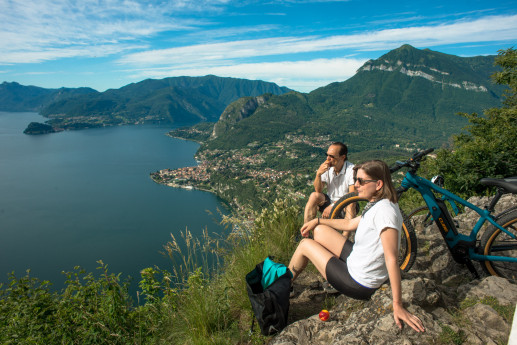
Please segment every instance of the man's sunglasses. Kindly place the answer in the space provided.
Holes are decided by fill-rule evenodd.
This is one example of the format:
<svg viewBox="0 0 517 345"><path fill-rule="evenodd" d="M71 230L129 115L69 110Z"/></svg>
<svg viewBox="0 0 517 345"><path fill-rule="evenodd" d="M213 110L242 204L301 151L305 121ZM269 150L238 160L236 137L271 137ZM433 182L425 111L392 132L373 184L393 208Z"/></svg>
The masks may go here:
<svg viewBox="0 0 517 345"><path fill-rule="evenodd" d="M373 182L377 182L379 180L367 180L360 178L355 178L354 181L360 183L358 184L362 186L365 185L367 183Z"/></svg>
<svg viewBox="0 0 517 345"><path fill-rule="evenodd" d="M332 158L332 159L336 159L338 158L332 155L327 153L326 156Z"/></svg>

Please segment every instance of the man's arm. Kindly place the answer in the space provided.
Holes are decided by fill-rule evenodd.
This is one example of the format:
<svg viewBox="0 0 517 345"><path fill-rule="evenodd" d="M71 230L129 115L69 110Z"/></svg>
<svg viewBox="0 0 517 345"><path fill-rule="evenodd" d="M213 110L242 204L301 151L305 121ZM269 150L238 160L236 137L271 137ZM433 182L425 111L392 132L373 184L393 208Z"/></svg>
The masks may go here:
<svg viewBox="0 0 517 345"><path fill-rule="evenodd" d="M316 173L316 176L313 184L316 192L321 193L323 192L323 183L321 177L329 168L328 165L328 161L326 161L322 164L321 164Z"/></svg>

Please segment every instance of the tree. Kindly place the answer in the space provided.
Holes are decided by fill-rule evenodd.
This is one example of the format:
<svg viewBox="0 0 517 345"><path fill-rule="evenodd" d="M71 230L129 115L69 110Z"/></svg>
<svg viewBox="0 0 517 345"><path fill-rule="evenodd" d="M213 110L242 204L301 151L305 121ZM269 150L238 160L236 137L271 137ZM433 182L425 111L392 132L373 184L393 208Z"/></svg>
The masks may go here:
<svg viewBox="0 0 517 345"><path fill-rule="evenodd" d="M504 177L517 176L517 52L513 47L505 50L500 50L495 60L495 64L502 67L502 71L495 73L492 77L495 82L502 85L506 85L510 88L505 92L502 108L492 108L485 111L485 116L481 116L475 113L471 114L458 114L469 119L469 124L464 128L465 132L454 137L452 148L438 150L437 159L431 162L429 167L432 172L445 176L446 186L449 190L466 196L474 194L481 195L486 193L487 187L480 185L479 180L484 177L500 178Z"/></svg>

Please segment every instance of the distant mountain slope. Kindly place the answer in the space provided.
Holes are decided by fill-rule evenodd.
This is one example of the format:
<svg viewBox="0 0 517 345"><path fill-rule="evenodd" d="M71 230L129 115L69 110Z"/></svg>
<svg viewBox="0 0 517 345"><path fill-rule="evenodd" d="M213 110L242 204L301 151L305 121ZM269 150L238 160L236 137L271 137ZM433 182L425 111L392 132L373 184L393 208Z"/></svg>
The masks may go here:
<svg viewBox="0 0 517 345"><path fill-rule="evenodd" d="M3 82L0 86L0 111L27 111L38 112L47 105L60 100L78 95L96 93L98 92L90 88L69 88L49 89L33 86L24 86L14 82Z"/></svg>
<svg viewBox="0 0 517 345"><path fill-rule="evenodd" d="M257 96L265 93L280 94L291 91L284 87L280 87L273 83L231 78L224 78L210 75L203 77L177 77L158 80L149 79L136 83L130 84L119 89L111 89L102 93L83 95L78 97L66 99L51 104L42 109L42 115L53 118L57 115L66 121L69 117L100 117L107 121L123 121L134 123L147 121L182 122L216 121L227 105L241 97L248 96Z"/></svg>
<svg viewBox="0 0 517 345"><path fill-rule="evenodd" d="M287 135L315 137L323 135L350 144L351 151L393 150L408 149L429 145L438 146L446 142L451 135L459 132L467 120L455 114L459 112L475 112L482 113L484 109L500 105L501 87L490 82L490 75L497 70L493 65L494 56L485 56L465 58L427 50L419 50L407 44L376 59L366 62L351 79L320 88L308 94L291 93L279 96L273 96L261 104L251 113L247 110L245 118L228 112L240 112L241 108L230 105L220 122L234 121L223 125L216 124L217 131L212 139L205 144L207 148L222 148L226 149L243 147L251 143L258 145L284 139Z"/></svg>

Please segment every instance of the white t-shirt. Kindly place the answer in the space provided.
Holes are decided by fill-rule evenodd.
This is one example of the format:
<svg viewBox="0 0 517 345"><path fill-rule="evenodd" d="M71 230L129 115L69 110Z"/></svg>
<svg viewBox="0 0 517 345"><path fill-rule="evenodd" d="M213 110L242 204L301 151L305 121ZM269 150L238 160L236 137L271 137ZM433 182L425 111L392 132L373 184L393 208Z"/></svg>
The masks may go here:
<svg viewBox="0 0 517 345"><path fill-rule="evenodd" d="M353 169L354 165L348 161L345 161L343 167L337 176L335 173L334 166L321 175L321 181L327 184L327 193L332 203L338 201L341 197L349 192L349 186L354 185L353 173Z"/></svg>
<svg viewBox="0 0 517 345"><path fill-rule="evenodd" d="M381 232L387 227L397 229L399 234L398 239L398 247L400 247L400 233L403 219L398 206L387 199L382 199L370 208L362 217L356 231L353 249L347 260L347 264L351 277L363 286L371 288L377 288L387 280L388 276L387 268L385 263L384 252L380 236Z"/></svg>

